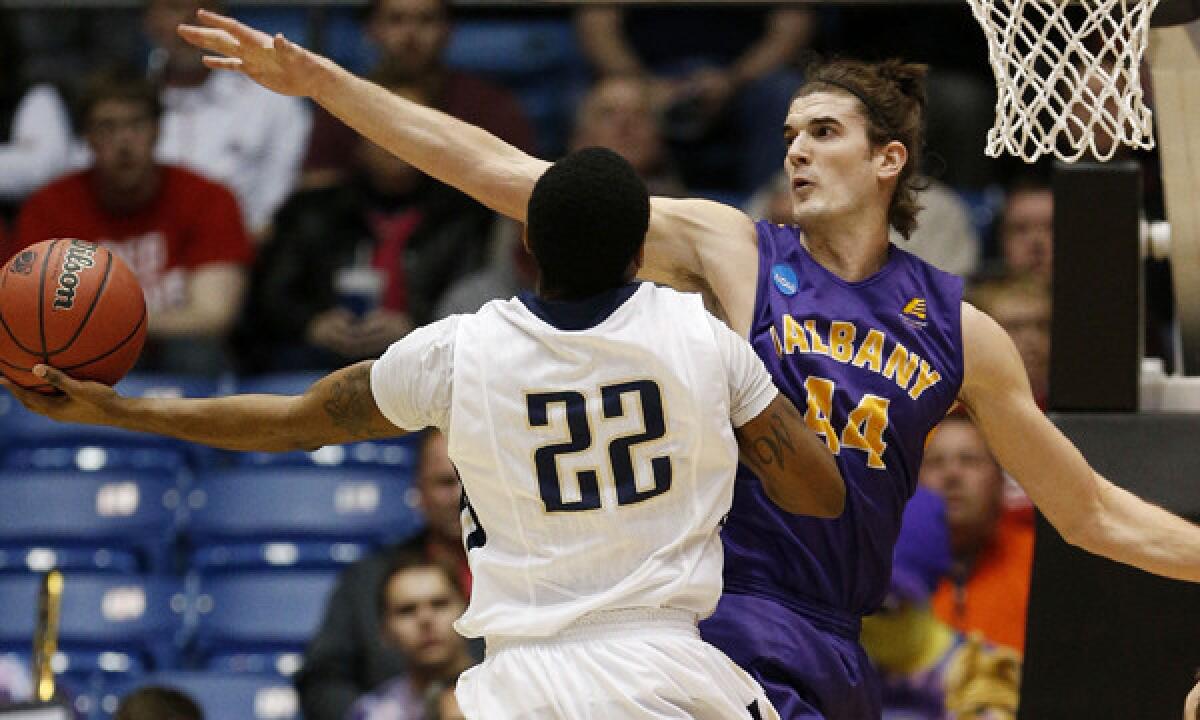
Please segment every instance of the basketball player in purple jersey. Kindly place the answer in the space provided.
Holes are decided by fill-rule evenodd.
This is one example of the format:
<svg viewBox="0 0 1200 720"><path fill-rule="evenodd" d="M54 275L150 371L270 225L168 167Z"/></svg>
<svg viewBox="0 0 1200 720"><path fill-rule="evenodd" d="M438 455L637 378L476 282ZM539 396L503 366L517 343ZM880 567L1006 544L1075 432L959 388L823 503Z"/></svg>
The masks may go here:
<svg viewBox="0 0 1200 720"><path fill-rule="evenodd" d="M993 320L961 300L961 283L889 243L889 226L907 235L915 224L914 168L921 143L924 67L892 62L876 65L837 61L811 74L784 119L785 166L793 182L794 228L757 223L736 209L700 199L654 199L643 274L681 289L701 292L720 316L755 345L782 391L790 396L836 456L847 485L845 513L835 521L786 517L767 502L756 485L740 478L726 532L725 596L703 632L762 683L784 719L859 720L880 716L878 691L857 639L860 616L876 609L886 589L902 508L914 489L925 437L957 399L969 411L995 455L1067 541L1097 554L1167 576L1200 583L1200 529L1118 488L1099 475L1035 405L1019 356L1009 337ZM418 168L518 220L523 220L531 190L548 165L465 123L398 97L279 37L273 38L227 18L202 12L199 26L180 29L186 39L214 53L209 67L240 71L282 94L309 96L355 129Z"/></svg>

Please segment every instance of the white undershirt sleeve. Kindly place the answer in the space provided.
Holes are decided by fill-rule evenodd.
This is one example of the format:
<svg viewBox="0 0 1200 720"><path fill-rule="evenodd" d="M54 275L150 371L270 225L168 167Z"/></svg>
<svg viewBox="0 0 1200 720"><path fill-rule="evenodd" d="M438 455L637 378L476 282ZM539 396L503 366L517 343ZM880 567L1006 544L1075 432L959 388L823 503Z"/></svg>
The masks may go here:
<svg viewBox="0 0 1200 720"><path fill-rule="evenodd" d="M454 346L459 316L452 316L415 330L391 346L371 367L371 388L377 405L384 416L396 426L407 431L414 431L433 426L445 430L449 422L452 394Z"/></svg>
<svg viewBox="0 0 1200 720"><path fill-rule="evenodd" d="M709 314L709 320L727 372L730 394L730 412L732 424L736 427L740 427L761 414L778 395L778 391L764 365L749 343L716 318Z"/></svg>

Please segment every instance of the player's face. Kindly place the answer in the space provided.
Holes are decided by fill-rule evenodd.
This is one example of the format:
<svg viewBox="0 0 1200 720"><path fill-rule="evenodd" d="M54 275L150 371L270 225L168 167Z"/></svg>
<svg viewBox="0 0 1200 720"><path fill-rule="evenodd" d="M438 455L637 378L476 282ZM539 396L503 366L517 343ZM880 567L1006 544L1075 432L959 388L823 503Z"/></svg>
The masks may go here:
<svg viewBox="0 0 1200 720"><path fill-rule="evenodd" d="M437 64L449 36L450 26L442 0L380 0L379 6L368 22L368 33L382 55L382 62L388 71L404 79L420 80L421 76Z"/></svg>
<svg viewBox="0 0 1200 720"><path fill-rule="evenodd" d="M585 100L572 144L576 149L591 146L602 146L614 150L630 163L639 174L653 173L661 162L663 149L656 119L645 86L634 79L622 78L603 82L594 89Z"/></svg>
<svg viewBox="0 0 1200 720"><path fill-rule="evenodd" d="M461 526L460 519L462 486L458 475L448 455L447 441L444 434L435 431L423 444L417 481L420 493L419 506L423 513L431 532L447 542L461 543Z"/></svg>
<svg viewBox="0 0 1200 720"><path fill-rule="evenodd" d="M97 103L92 109L87 121L87 142L94 155L94 166L103 183L117 191L135 191L152 176L154 164L153 152L157 137L157 125L150 109L141 103L121 100L108 100Z"/></svg>
<svg viewBox="0 0 1200 720"><path fill-rule="evenodd" d="M1049 283L1052 273L1053 247L1053 193L1049 190L1015 192L1009 199L1002 219L1002 248L1005 262L1010 270L1020 273L1029 273Z"/></svg>
<svg viewBox="0 0 1200 720"><path fill-rule="evenodd" d="M464 612L464 604L458 591L440 569L428 567L418 567L395 574L388 583L383 629L387 639L418 667L430 669L441 668L452 662L462 654L464 640L453 630L453 622Z"/></svg>
<svg viewBox="0 0 1200 720"><path fill-rule="evenodd" d="M943 421L927 445L919 476L920 483L939 494L945 499L947 520L953 535L977 537L990 533L1000 513L1003 496L1003 476L1002 471L989 452L982 436L972 423L957 419Z"/></svg>
<svg viewBox="0 0 1200 720"><path fill-rule="evenodd" d="M878 201L881 193L886 193L877 175L877 159L868 140L866 119L856 98L839 93L817 92L794 99L785 122L784 138L787 146L785 168L791 181L792 202L795 221L804 227L851 214Z"/></svg>

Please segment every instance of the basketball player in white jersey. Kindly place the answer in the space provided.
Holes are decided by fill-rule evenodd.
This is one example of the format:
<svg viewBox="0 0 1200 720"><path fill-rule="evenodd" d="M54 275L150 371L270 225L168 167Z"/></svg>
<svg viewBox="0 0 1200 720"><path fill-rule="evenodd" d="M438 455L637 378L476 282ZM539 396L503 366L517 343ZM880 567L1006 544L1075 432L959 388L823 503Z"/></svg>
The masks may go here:
<svg viewBox="0 0 1200 720"><path fill-rule="evenodd" d="M101 385L78 382L45 365L34 370L65 393L52 398L6 386L30 409L64 421L107 424L240 450L286 450L396 435L429 426L443 428L464 486L464 538L475 583L468 608L456 625L463 636L487 638L488 658L460 679L457 698L468 719L589 720L777 718L758 683L697 635L696 622L713 611L721 591L722 551L717 529L730 506L738 454L758 472L769 496L787 511L830 517L840 515L846 489L828 450L774 385L753 349L703 308L701 297L635 281L651 213L646 188L628 163L609 150L589 148L551 165L536 184L528 205L527 242L540 268L538 291L416 330L379 358L333 373L299 397L241 396L203 400L128 399Z"/></svg>

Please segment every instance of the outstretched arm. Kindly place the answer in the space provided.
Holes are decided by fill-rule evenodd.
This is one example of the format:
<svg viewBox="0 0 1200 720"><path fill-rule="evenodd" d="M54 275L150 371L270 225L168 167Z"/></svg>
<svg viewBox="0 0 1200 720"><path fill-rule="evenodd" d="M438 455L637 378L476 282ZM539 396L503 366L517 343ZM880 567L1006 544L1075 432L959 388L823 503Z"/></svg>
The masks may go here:
<svg viewBox="0 0 1200 720"><path fill-rule="evenodd" d="M112 426L131 431L152 433L231 450L248 451L312 450L325 445L396 436L404 434L381 414L372 393L370 375L373 361L365 361L329 374L299 396L243 395L206 399L125 398L106 385L75 380L54 368L39 365L33 371L62 392L60 396L47 396L19 389L4 379L0 381L27 409L59 421Z"/></svg>
<svg viewBox="0 0 1200 720"><path fill-rule="evenodd" d="M1142 500L1096 473L1069 440L1048 420L1035 403L1017 350L1004 330L986 315L964 302L962 315L965 375L960 397L983 434L995 456L1067 542L1093 553L1164 576L1200 583L1200 527Z"/></svg>
<svg viewBox="0 0 1200 720"><path fill-rule="evenodd" d="M827 446L807 427L802 416L789 399L780 392L762 413L736 430L741 459L761 480L768 496L779 507L791 513L832 519L842 514L845 497L845 483Z"/></svg>
<svg viewBox="0 0 1200 720"><path fill-rule="evenodd" d="M273 37L224 16L202 10L197 15L200 26L180 25L179 34L190 43L222 57L208 56L204 61L210 68L242 72L267 88L286 95L308 96L368 139L431 176L466 193L500 213L523 221L531 188L549 164L519 150L487 132L434 109L414 103L350 73L332 61L288 41L281 34Z"/></svg>
<svg viewBox="0 0 1200 720"><path fill-rule="evenodd" d="M269 89L286 95L308 96L367 138L429 175L463 192L502 214L524 222L533 185L549 165L485 131L432 108L413 103L344 70L335 63L286 40L282 35L270 36L224 16L201 10L197 16L201 26L180 25L179 34L191 43L218 56L205 57L207 67L243 73ZM665 200L656 198L652 207L652 222L647 238L645 276L688 290L710 288L724 306L734 305L728 316L745 316L747 325L752 311L757 257L753 224L741 211L704 200Z"/></svg>

